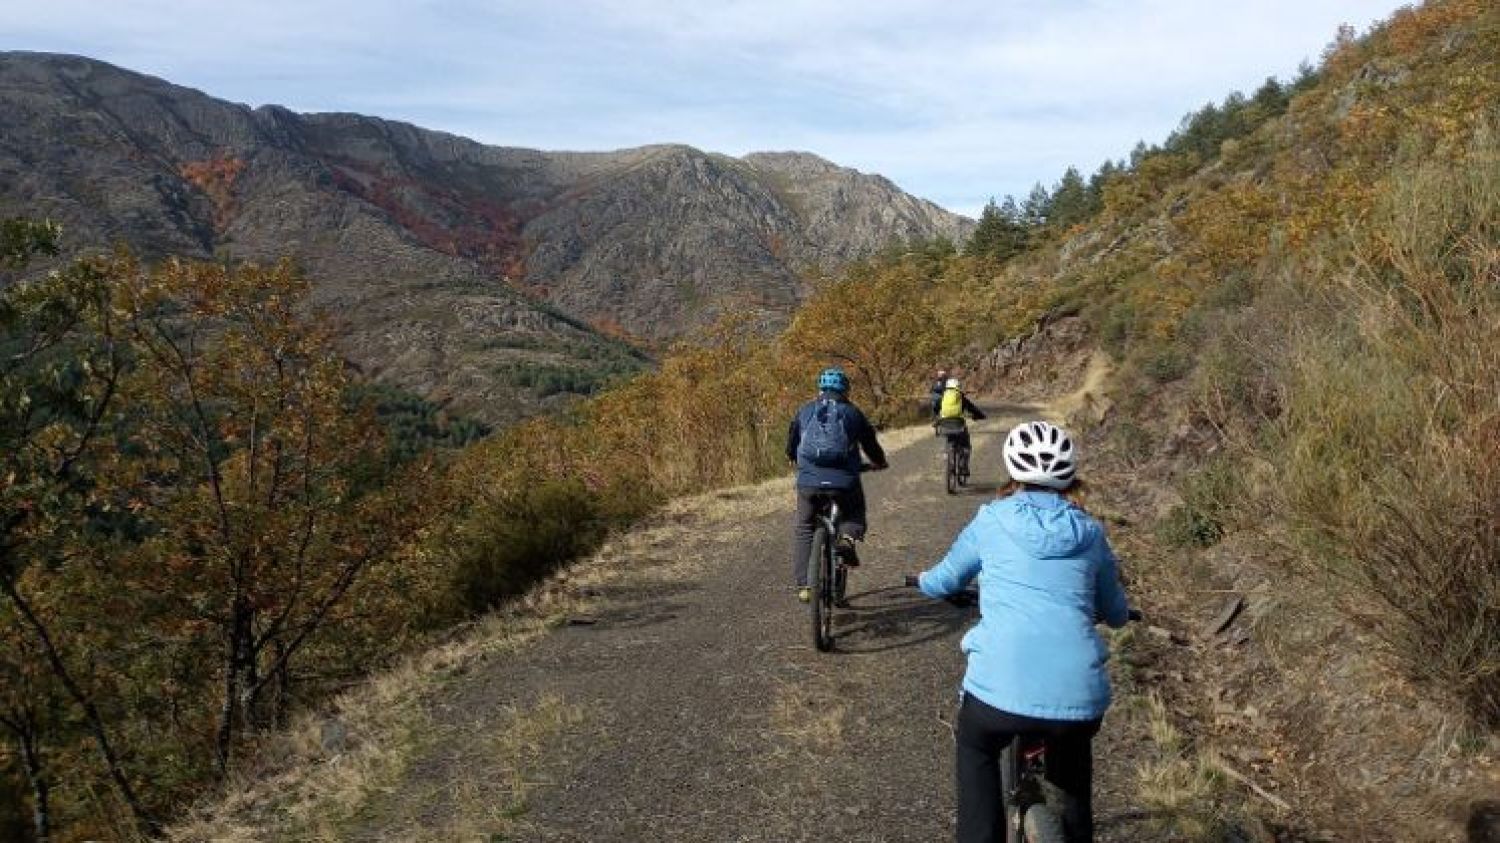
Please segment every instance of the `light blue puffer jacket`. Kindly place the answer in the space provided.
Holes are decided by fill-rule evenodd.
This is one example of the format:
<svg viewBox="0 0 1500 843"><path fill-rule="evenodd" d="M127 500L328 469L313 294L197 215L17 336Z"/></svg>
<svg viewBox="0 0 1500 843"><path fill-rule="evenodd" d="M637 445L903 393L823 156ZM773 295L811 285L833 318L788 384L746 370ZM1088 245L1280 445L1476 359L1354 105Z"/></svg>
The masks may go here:
<svg viewBox="0 0 1500 843"><path fill-rule="evenodd" d="M1058 495L1047 491L1027 489L983 506L940 563L920 576L919 587L929 597L946 597L961 591L977 574L980 586L981 621L964 636L961 646L969 661L962 688L987 704L1013 714L1052 720L1080 721L1101 718L1110 704L1110 688L1106 665L1108 650L1095 628L1096 617L1118 629L1128 620L1128 604L1118 576L1118 563L1097 520Z"/></svg>

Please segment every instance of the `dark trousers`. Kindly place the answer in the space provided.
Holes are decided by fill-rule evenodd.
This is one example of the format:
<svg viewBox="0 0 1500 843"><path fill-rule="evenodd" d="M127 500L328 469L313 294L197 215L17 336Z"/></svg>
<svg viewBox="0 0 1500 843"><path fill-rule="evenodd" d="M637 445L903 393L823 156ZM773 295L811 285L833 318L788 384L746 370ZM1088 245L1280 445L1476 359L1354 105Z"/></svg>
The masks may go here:
<svg viewBox="0 0 1500 843"><path fill-rule="evenodd" d="M956 767L958 802L957 842L962 843L1005 843L1005 823L1002 800L1002 753L1017 734L1039 734L1046 739L1046 779L1070 841L1088 843L1093 840L1091 793L1092 769L1091 740L1100 727L1100 721L1062 721L1037 719L1010 714L965 694L958 716L956 734Z"/></svg>
<svg viewBox="0 0 1500 843"><path fill-rule="evenodd" d="M857 483L849 490L830 490L798 487L797 492L797 504L793 522L792 563L794 582L797 587L807 586L808 578L808 565L817 508L816 502L819 497L831 496L840 508L839 533L856 540L862 539L866 530L866 503L861 484Z"/></svg>

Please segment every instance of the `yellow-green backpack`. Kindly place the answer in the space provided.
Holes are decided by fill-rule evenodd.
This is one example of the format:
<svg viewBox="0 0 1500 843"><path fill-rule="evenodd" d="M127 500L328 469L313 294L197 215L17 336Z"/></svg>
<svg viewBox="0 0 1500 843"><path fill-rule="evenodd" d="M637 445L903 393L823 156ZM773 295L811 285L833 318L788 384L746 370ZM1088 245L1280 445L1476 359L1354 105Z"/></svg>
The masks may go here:
<svg viewBox="0 0 1500 843"><path fill-rule="evenodd" d="M961 390L957 388L946 388L943 393L941 399L939 416L943 419L954 419L963 417L963 403Z"/></svg>

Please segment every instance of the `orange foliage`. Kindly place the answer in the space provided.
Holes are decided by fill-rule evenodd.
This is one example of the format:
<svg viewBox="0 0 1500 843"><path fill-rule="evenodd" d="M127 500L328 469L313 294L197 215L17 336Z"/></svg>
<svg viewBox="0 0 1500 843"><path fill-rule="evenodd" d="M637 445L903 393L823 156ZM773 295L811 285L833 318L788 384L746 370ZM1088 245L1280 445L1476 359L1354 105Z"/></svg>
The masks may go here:
<svg viewBox="0 0 1500 843"><path fill-rule="evenodd" d="M212 159L182 163L179 168L179 175L209 197L214 209L213 221L216 231L223 233L235 212L234 189L236 182L247 166L243 160L226 152Z"/></svg>
<svg viewBox="0 0 1500 843"><path fill-rule="evenodd" d="M1253 266L1264 254L1271 227L1276 219L1276 208L1272 196L1256 183L1249 181L1237 181L1195 199L1176 220L1178 227L1190 236L1183 250L1193 260L1205 263L1212 273L1221 274L1233 268Z"/></svg>
<svg viewBox="0 0 1500 843"><path fill-rule="evenodd" d="M1435 35L1457 24L1477 18L1484 10L1487 0L1447 0L1435 2L1430 1L1417 7L1405 7L1398 9L1380 30L1395 53L1404 55L1416 52L1428 45Z"/></svg>

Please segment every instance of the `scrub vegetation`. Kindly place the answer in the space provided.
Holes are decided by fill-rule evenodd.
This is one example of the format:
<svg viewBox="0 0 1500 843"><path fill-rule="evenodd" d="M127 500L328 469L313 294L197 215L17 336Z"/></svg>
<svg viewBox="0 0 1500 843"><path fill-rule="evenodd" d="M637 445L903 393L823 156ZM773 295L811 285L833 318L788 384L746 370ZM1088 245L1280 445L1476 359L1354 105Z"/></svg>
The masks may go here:
<svg viewBox="0 0 1500 843"><path fill-rule="evenodd" d="M306 306L306 283L290 265L144 264L123 251L58 267L39 279L23 268L51 258L63 233L46 222L4 222L0 301L0 836L74 840L149 836L236 770L295 715L456 623L507 601L672 498L782 473L784 425L822 366L842 364L855 380L854 398L882 425L914 417L935 362L993 379L996 350L1073 316L1115 364L1104 410L1072 421L1136 468L1169 465L1178 489L1154 519L1140 552L1206 570L1230 544L1331 609L1396 677L1461 727L1477 759L1500 721L1500 117L1500 9L1484 0L1436 0L1402 10L1367 34L1341 31L1314 68L1194 111L1166 142L987 209L970 243L905 243L824 279L779 335L733 317L663 355L655 369L624 348L587 369L519 368L499 374L541 394L589 394L549 415L494 432L360 380L336 354L326 323ZM1232 788L1206 744L1146 772L1167 833L1210 840L1226 823L1214 795ZM1159 710L1165 740L1187 746Z"/></svg>

